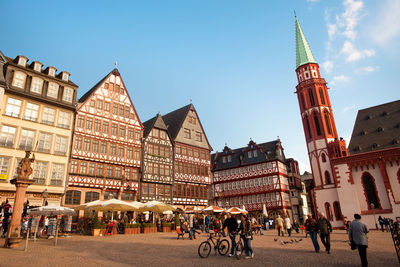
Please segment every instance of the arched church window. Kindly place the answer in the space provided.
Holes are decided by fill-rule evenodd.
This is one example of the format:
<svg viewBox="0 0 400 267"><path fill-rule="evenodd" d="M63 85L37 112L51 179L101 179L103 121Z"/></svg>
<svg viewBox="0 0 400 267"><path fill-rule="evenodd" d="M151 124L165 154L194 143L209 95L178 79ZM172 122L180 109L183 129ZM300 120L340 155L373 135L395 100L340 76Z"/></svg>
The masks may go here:
<svg viewBox="0 0 400 267"><path fill-rule="evenodd" d="M300 94L301 104L304 110L306 109L305 101L304 96L304 94L302 93Z"/></svg>
<svg viewBox="0 0 400 267"><path fill-rule="evenodd" d="M322 104L326 104L324 95L322 87L321 88L320 86L319 91L321 102Z"/></svg>
<svg viewBox="0 0 400 267"><path fill-rule="evenodd" d="M327 171L325 171L325 183L328 184L332 184L332 179L331 181L330 173Z"/></svg>
<svg viewBox="0 0 400 267"><path fill-rule="evenodd" d="M322 162L326 162L326 157L325 153L322 153Z"/></svg>
<svg viewBox="0 0 400 267"><path fill-rule="evenodd" d="M374 203L374 208L379 208L381 207L379 201L375 183L373 177L368 173L364 173L362 177L362 182L367 200L368 208L370 208L372 203L373 205Z"/></svg>
<svg viewBox="0 0 400 267"><path fill-rule="evenodd" d="M310 102L311 106L314 106L315 104L314 97L311 89L310 88L308 92L309 94Z"/></svg>
<svg viewBox="0 0 400 267"><path fill-rule="evenodd" d="M325 204L326 217L329 221L333 221L333 216L332 209L329 203L327 201Z"/></svg>
<svg viewBox="0 0 400 267"><path fill-rule="evenodd" d="M316 114L313 115L316 128L317 134L319 136L321 135L321 131L319 122L318 118Z"/></svg>
<svg viewBox="0 0 400 267"><path fill-rule="evenodd" d="M336 220L342 220L343 217L341 212L340 203L337 201L336 200L333 204L335 216Z"/></svg>
<svg viewBox="0 0 400 267"><path fill-rule="evenodd" d="M330 119L330 116L326 110L324 112L325 122L327 129L328 134L332 134Z"/></svg>
<svg viewBox="0 0 400 267"><path fill-rule="evenodd" d="M311 130L309 121L308 116L305 116L306 124L308 133L310 140L312 137Z"/></svg>

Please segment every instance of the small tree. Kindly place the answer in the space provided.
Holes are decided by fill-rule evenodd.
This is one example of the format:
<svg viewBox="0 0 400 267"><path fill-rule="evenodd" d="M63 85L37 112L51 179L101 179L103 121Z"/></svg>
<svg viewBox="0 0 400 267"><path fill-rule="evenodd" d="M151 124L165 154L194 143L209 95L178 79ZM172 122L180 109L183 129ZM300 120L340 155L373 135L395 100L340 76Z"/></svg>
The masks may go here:
<svg viewBox="0 0 400 267"><path fill-rule="evenodd" d="M96 213L93 217L92 222L92 229L99 229L101 228L101 224L98 218L97 214Z"/></svg>

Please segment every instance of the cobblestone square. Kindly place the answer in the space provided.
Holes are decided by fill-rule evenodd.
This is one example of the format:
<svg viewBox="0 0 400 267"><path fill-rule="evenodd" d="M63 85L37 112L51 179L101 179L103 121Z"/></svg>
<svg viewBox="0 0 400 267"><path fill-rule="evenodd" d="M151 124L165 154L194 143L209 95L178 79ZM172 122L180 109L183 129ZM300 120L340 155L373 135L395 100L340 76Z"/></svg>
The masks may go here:
<svg viewBox="0 0 400 267"><path fill-rule="evenodd" d="M53 240L42 239L36 242L30 242L28 252L23 252L23 245L17 249L0 249L0 267L35 266L154 266L360 266L360 261L357 251L351 251L347 241L346 231L335 230L331 237L332 252L328 255L322 250L318 254L314 252L310 238L305 238L304 234L295 234L291 237L280 237L276 242L277 230L267 231L263 236L256 235L252 243L255 254L254 259L238 259L217 255L212 251L209 257L205 259L199 257L197 251L199 244L206 239L206 235L202 234L195 240L176 240L176 233L166 233L131 235L118 235L103 237L95 237L74 235L70 238L60 237L58 246L54 247ZM399 266L390 233L372 232L369 236L369 245L368 254L369 266ZM282 245L281 241L299 240L301 237L302 241L291 244ZM2 244L4 239L0 239Z"/></svg>

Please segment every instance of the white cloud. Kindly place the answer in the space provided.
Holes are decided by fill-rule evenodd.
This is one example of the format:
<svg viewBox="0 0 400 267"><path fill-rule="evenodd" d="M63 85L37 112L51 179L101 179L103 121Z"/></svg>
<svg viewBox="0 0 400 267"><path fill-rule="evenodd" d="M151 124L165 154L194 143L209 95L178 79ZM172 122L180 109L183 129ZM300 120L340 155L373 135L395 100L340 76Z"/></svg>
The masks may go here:
<svg viewBox="0 0 400 267"><path fill-rule="evenodd" d="M318 0L307 0L307 2L312 2L312 3L320 1Z"/></svg>
<svg viewBox="0 0 400 267"><path fill-rule="evenodd" d="M328 23L327 28L328 26L328 32L329 38L330 40L334 39L335 35L336 36L338 28L336 24L334 24Z"/></svg>
<svg viewBox="0 0 400 267"><path fill-rule="evenodd" d="M346 61L349 62L357 61L361 59L366 57L370 57L374 55L375 54L375 50L371 49L367 49L361 50L356 49L351 41L347 40L346 40L343 45L341 52L342 53L345 55L346 55Z"/></svg>
<svg viewBox="0 0 400 267"><path fill-rule="evenodd" d="M366 66L368 67L363 67L358 69L353 72L356 74L366 74L374 72L380 69L380 67L378 66Z"/></svg>
<svg viewBox="0 0 400 267"><path fill-rule="evenodd" d="M356 105L354 104L351 105L343 108L343 113L345 113L356 108Z"/></svg>
<svg viewBox="0 0 400 267"><path fill-rule="evenodd" d="M344 31L343 34L348 38L352 40L354 40L357 34L356 30L355 29L358 22L360 18L360 12L364 5L362 0L356 1L358 0L345 0L343 3L345 10L342 14L340 19L338 22L344 27Z"/></svg>
<svg viewBox="0 0 400 267"><path fill-rule="evenodd" d="M298 160L300 174L302 174L306 171L307 171L311 173L311 169L309 164L304 164L303 162L299 161Z"/></svg>
<svg viewBox="0 0 400 267"><path fill-rule="evenodd" d="M324 69L326 73L330 73L333 69L334 65L332 61L326 60L328 61L323 62L322 66Z"/></svg>
<svg viewBox="0 0 400 267"><path fill-rule="evenodd" d="M344 83L349 81L349 77L348 77L344 75L340 75L338 76L334 76L332 82L329 84L334 85L336 85L338 83Z"/></svg>
<svg viewBox="0 0 400 267"><path fill-rule="evenodd" d="M385 46L386 45L393 45L392 40L400 36L400 15L399 17L400 11L400 1L396 0L387 0L381 4L382 8L375 17L376 21L375 25L371 28L371 33L372 38L377 44Z"/></svg>

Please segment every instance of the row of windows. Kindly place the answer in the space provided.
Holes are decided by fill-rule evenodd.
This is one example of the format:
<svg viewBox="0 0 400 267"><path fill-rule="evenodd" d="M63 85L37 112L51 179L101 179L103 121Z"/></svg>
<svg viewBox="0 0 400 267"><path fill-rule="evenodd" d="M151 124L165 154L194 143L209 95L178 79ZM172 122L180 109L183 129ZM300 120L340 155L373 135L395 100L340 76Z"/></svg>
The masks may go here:
<svg viewBox="0 0 400 267"><path fill-rule="evenodd" d="M206 199L207 197L207 188L203 186L184 184L175 184L174 189L174 197L191 198L197 198Z"/></svg>
<svg viewBox="0 0 400 267"><path fill-rule="evenodd" d="M224 183L215 185L215 191L218 192L222 191L239 189L244 188L248 188L269 185L276 185L277 190L279 187L280 189L278 177L279 176L275 175L274 176L258 177L260 178L251 179L247 179L239 181ZM283 177L281 177L281 181L283 185L284 184L286 183L283 181L287 181L287 178Z"/></svg>
<svg viewBox="0 0 400 267"><path fill-rule="evenodd" d="M25 150L33 150L33 146L35 143L35 139L37 140L36 145L36 151L46 153L51 153L52 150L55 154L64 155L67 153L68 147L68 142L69 138L64 136L57 135L53 138L54 134L45 132L39 132L38 135L36 130L21 128L19 139L18 148ZM0 142L0 146L3 146L13 148L15 144L17 133L17 127L10 126L6 125L1 125ZM53 139L55 140L53 145ZM37 135L37 139L35 137Z"/></svg>
<svg viewBox="0 0 400 267"><path fill-rule="evenodd" d="M209 154L204 151L183 146L177 145L175 148L175 153L180 155L184 155L190 157L199 158L203 160L208 160L209 158Z"/></svg>
<svg viewBox="0 0 400 267"><path fill-rule="evenodd" d="M33 174L34 184L44 185L61 186L63 185L65 174L65 164L53 163L50 164L50 162L35 160L33 168ZM11 174L10 170L12 158L10 157L6 157L2 156L0 159L0 171L1 177L6 177L5 179L0 181L11 180L9 175L13 175L13 178L16 178L18 176L17 171L18 166L21 159L16 157L14 167L14 172ZM50 181L47 181L49 177Z"/></svg>
<svg viewBox="0 0 400 267"><path fill-rule="evenodd" d="M165 139L163 140L165 140L167 136L167 132L164 130L159 129L155 128L153 128L150 133L150 137L151 136L155 138Z"/></svg>
<svg viewBox="0 0 400 267"><path fill-rule="evenodd" d="M163 157L170 158L172 153L172 147L168 146L160 145L158 144L148 143L147 147L146 145L146 150L148 154Z"/></svg>
<svg viewBox="0 0 400 267"><path fill-rule="evenodd" d="M151 197L157 196L164 197L162 196L169 197L171 196L171 185L156 184L146 183L141 183L141 189L142 197L150 196Z"/></svg>
<svg viewBox="0 0 400 267"><path fill-rule="evenodd" d="M171 174L171 166L162 164L149 162L146 166L146 170L147 174L151 174L159 176L170 176Z"/></svg>
<svg viewBox="0 0 400 267"><path fill-rule="evenodd" d="M215 178L217 178L232 175L242 174L255 171L259 171L273 168L277 167L277 165L275 161L271 162L267 162L265 163L252 165L238 168L234 168L220 171L213 172L214 179Z"/></svg>
<svg viewBox="0 0 400 267"><path fill-rule="evenodd" d="M248 204L264 203L269 202L281 201L281 196L279 192L271 192L273 193L257 194L249 195L230 198L226 198L221 200L218 200L221 202L222 206L230 206ZM289 201L289 195L286 193L282 193L283 195L283 199L287 204Z"/></svg>
<svg viewBox="0 0 400 267"><path fill-rule="evenodd" d="M206 166L197 165L183 162L175 162L175 172L184 174L195 175L204 176L208 177L209 175L209 168Z"/></svg>
<svg viewBox="0 0 400 267"><path fill-rule="evenodd" d="M117 144L104 141L100 141L96 139L84 138L80 136L76 136L74 140L74 147L76 150L80 150L88 152L99 153L106 155L107 154L114 156L117 156L121 158L140 160L140 149L138 148L133 149L131 146L123 145L117 145Z"/></svg>
<svg viewBox="0 0 400 267"><path fill-rule="evenodd" d="M42 95L43 90L47 89L46 96L52 98L56 99L58 98L60 86L53 82L44 82L44 80L37 77L33 77L30 86L30 91L35 94ZM14 75L12 85L19 88L24 89L26 85L27 75L21 72L16 71ZM63 87L62 94L62 100L71 104L73 100L74 90L71 88L67 87ZM47 83L47 88L46 86Z"/></svg>
<svg viewBox="0 0 400 267"><path fill-rule="evenodd" d="M81 191L73 190L67 190L65 196L65 204L68 205L80 205L81 203ZM100 194L96 192L90 191L85 193L85 198L84 202L87 203L92 201L99 200L100 196ZM121 200L132 201L133 201L135 197L135 193L133 192L122 192L121 195ZM107 200L111 197L116 199L118 194L116 192L112 192L106 191L104 194L104 199Z"/></svg>
<svg viewBox="0 0 400 267"><path fill-rule="evenodd" d="M110 109L112 106L112 114L115 115L131 119L135 119L135 115L133 111L130 106L122 104L107 102L109 101L105 101L98 99L94 100L90 100L90 104L89 102L90 107L97 109L97 111L103 111L103 110L108 113L111 111Z"/></svg>
<svg viewBox="0 0 400 267"><path fill-rule="evenodd" d="M141 134L139 130L135 130L134 128L119 124L115 123L110 123L109 121L98 119L94 119L90 117L86 117L80 114L77 119L77 127L80 128L101 133L108 135L118 136L123 138L127 137L132 140L136 139L138 141L141 139Z"/></svg>
<svg viewBox="0 0 400 267"><path fill-rule="evenodd" d="M6 109L4 114L11 117L20 118L21 112L23 114L22 118L26 120L37 122L40 116L41 119L40 122L49 125L53 125L56 120L56 113L58 113L57 122L56 126L68 129L70 126L71 114L70 112L60 111L56 112L56 109L50 108L45 106L41 107L37 104L26 102L23 108L23 101L18 99L9 97L7 101Z"/></svg>
<svg viewBox="0 0 400 267"><path fill-rule="evenodd" d="M72 160L70 167L70 174L85 175L96 177L103 177L119 179L123 178L127 180L138 180L138 168L132 168L113 165L90 162L84 161Z"/></svg>

